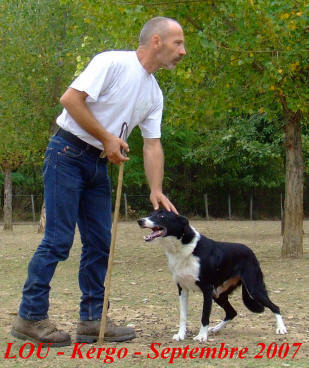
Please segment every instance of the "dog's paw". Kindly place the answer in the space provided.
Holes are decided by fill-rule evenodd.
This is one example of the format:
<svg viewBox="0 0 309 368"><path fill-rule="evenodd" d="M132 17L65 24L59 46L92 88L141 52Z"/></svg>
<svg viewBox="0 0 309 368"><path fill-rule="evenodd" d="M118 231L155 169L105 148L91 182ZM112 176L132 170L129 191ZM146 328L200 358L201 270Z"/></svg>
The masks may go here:
<svg viewBox="0 0 309 368"><path fill-rule="evenodd" d="M285 326L281 326L281 327L276 329L276 334L287 334L287 330Z"/></svg>
<svg viewBox="0 0 309 368"><path fill-rule="evenodd" d="M217 326L211 327L208 329L208 333L217 333L221 328L216 327L219 325L215 325Z"/></svg>
<svg viewBox="0 0 309 368"><path fill-rule="evenodd" d="M203 342L207 342L208 338L208 325L205 326L201 325L199 333L193 340L196 341Z"/></svg>
<svg viewBox="0 0 309 368"><path fill-rule="evenodd" d="M216 333L220 331L221 329L225 327L228 322L229 321L222 321L216 325L212 327L209 327L208 330L209 333Z"/></svg>
<svg viewBox="0 0 309 368"><path fill-rule="evenodd" d="M193 338L194 341L205 342L207 342L208 338L208 334L202 333L204 334L199 333L196 337Z"/></svg>
<svg viewBox="0 0 309 368"><path fill-rule="evenodd" d="M280 314L276 314L277 326L276 333L279 334L285 334L287 333L287 329L286 328L283 320L281 315Z"/></svg>
<svg viewBox="0 0 309 368"><path fill-rule="evenodd" d="M184 340L185 336L185 334L183 333L178 333L174 335L173 336L173 340L180 341Z"/></svg>

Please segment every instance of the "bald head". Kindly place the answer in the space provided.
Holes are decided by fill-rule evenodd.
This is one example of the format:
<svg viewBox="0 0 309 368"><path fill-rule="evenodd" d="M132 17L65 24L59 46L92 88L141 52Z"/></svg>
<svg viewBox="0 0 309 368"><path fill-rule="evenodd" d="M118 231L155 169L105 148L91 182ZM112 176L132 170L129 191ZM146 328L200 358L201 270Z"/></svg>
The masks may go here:
<svg viewBox="0 0 309 368"><path fill-rule="evenodd" d="M137 50L137 57L144 68L148 73L152 73L162 68L170 70L174 69L178 63L186 53L184 45L184 34L181 25L176 21L174 19L162 17L156 17L149 20L144 26L140 34L140 39L139 46Z"/></svg>
<svg viewBox="0 0 309 368"><path fill-rule="evenodd" d="M153 35L157 34L164 40L168 33L170 27L172 23L176 24L180 26L178 22L171 18L161 17L157 17L153 18L146 22L140 33L139 44L141 46L146 46L149 42L151 39Z"/></svg>

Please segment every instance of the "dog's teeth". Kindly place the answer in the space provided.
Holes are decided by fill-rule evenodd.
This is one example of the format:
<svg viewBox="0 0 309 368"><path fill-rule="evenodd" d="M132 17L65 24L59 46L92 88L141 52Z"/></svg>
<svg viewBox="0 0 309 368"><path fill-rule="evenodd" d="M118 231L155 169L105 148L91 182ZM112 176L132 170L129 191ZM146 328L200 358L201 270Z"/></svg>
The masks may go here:
<svg viewBox="0 0 309 368"><path fill-rule="evenodd" d="M151 241L156 238L160 237L164 234L164 230L160 229L152 231L149 235L145 236L144 235L144 240L147 241Z"/></svg>

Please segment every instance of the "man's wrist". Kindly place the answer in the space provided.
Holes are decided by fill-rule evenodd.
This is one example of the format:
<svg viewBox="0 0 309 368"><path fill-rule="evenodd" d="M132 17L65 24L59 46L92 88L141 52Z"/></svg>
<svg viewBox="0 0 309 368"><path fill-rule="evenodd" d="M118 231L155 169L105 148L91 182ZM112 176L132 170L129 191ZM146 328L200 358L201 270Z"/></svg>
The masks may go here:
<svg viewBox="0 0 309 368"><path fill-rule="evenodd" d="M150 196L154 196L157 197L162 195L163 193L163 192L161 188L157 189L155 189L150 191Z"/></svg>
<svg viewBox="0 0 309 368"><path fill-rule="evenodd" d="M112 139L113 135L107 131L106 130L102 130L104 131L100 132L99 140L101 141L103 145L105 145Z"/></svg>

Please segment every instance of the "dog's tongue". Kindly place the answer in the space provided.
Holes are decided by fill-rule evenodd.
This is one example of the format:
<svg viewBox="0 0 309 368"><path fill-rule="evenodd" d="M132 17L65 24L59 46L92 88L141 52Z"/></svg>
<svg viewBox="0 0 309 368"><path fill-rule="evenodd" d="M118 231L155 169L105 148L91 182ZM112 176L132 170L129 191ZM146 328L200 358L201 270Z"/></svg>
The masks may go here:
<svg viewBox="0 0 309 368"><path fill-rule="evenodd" d="M163 232L162 228L161 230L156 230L151 233L147 236L144 237L144 240L147 241L151 241L156 238L161 236Z"/></svg>

